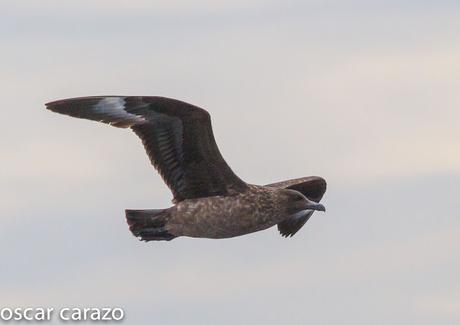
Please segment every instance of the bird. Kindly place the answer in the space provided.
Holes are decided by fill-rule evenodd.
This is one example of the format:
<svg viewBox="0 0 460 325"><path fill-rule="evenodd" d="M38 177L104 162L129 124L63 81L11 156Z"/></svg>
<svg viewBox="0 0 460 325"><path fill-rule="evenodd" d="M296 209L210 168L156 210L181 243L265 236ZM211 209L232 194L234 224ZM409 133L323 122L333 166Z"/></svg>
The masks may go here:
<svg viewBox="0 0 460 325"><path fill-rule="evenodd" d="M168 241L178 237L186 237L219 239L240 236L267 229L276 225L282 237L291 237L301 229L315 211L325 211L324 205L319 203L326 190L326 180L317 176L304 177L265 185L257 185L246 183L233 172L220 153L213 134L210 114L204 109L176 99L157 96L89 96L57 100L44 104L48 110L73 117L101 122L119 128L130 128L141 140L151 163L155 168L171 191L173 196L171 207L158 209L136 210L126 209L125 214L129 229L134 236L143 241Z"/></svg>

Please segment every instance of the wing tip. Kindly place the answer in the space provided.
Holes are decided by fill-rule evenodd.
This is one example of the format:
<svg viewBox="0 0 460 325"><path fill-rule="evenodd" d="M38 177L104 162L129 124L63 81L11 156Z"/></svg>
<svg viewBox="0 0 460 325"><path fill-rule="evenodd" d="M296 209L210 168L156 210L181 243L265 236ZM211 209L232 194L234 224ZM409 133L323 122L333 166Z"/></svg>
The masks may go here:
<svg viewBox="0 0 460 325"><path fill-rule="evenodd" d="M317 176L311 176L312 180L314 179L316 181L321 183L323 185L321 186L327 187L327 182L323 177Z"/></svg>
<svg viewBox="0 0 460 325"><path fill-rule="evenodd" d="M61 99L52 101L45 103L45 107L46 109L54 112L61 113L65 108L69 104L74 101L78 99L84 98L86 97L82 97L80 98L75 98Z"/></svg>
<svg viewBox="0 0 460 325"><path fill-rule="evenodd" d="M57 100L53 101L45 103L45 108L48 110L55 112L59 112L58 107L62 105L59 104L61 104L66 100Z"/></svg>
<svg viewBox="0 0 460 325"><path fill-rule="evenodd" d="M290 238L294 236L297 233L298 229L293 231L292 231L285 229L281 228L279 224L278 225L278 230L280 234L283 238Z"/></svg>
<svg viewBox="0 0 460 325"><path fill-rule="evenodd" d="M106 95L104 96L89 96L73 97L64 99L60 99L52 101L45 103L46 108L53 110L51 109L61 106L61 108L63 104L69 104L74 103L80 101L94 100L96 99L98 100L106 98L126 98L127 96Z"/></svg>

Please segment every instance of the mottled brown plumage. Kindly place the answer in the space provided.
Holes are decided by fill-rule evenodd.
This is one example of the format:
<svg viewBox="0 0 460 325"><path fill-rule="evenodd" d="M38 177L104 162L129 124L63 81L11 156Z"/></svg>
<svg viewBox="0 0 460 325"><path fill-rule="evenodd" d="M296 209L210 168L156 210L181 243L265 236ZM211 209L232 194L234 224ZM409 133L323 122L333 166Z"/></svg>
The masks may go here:
<svg viewBox="0 0 460 325"><path fill-rule="evenodd" d="M262 186L247 184L234 174L221 155L214 139L209 113L198 107L177 100L161 97L101 96L76 98L56 101L46 104L49 110L79 118L94 120L123 128L131 128L141 139L152 164L158 171L173 193L175 205L167 209L149 210L127 210L126 214L128 223L133 234L145 241L156 240L169 240L181 236L209 238L225 238L238 236L269 228L277 224L282 236L292 236L302 227L315 210L324 211L324 207L319 203L326 189L326 183L321 177L308 177Z"/></svg>

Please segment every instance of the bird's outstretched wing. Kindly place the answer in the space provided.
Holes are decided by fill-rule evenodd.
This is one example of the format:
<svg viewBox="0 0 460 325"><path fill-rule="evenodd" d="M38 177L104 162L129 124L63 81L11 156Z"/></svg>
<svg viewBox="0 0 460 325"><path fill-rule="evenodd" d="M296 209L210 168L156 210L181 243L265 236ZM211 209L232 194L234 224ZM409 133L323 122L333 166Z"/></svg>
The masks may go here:
<svg viewBox="0 0 460 325"><path fill-rule="evenodd" d="M286 188L295 190L301 193L311 200L317 202L321 200L326 190L327 185L325 180L323 178L315 176L307 177L289 180L277 183L269 184L267 186L279 188ZM304 214L293 216L286 220L278 224L278 229L283 237L287 237L292 236L299 231L312 215L314 211L309 211Z"/></svg>
<svg viewBox="0 0 460 325"><path fill-rule="evenodd" d="M210 116L208 112L203 109L181 101L162 97L108 96L94 96L59 100L45 104L48 110L59 113L79 118L94 120L122 128L131 128L141 139L152 164L158 171L173 193L175 203L187 199L220 195L228 195L245 191L247 187L246 183L236 176L222 157L216 144L212 130Z"/></svg>

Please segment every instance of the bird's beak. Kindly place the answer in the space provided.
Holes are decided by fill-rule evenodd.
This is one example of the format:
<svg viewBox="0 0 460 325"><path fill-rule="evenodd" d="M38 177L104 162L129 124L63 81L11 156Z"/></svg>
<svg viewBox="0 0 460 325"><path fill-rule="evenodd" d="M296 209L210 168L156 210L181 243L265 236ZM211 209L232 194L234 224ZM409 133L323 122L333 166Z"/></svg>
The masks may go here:
<svg viewBox="0 0 460 325"><path fill-rule="evenodd" d="M325 206L322 204L311 201L310 201L307 206L306 209L309 210L323 211L324 212L326 211Z"/></svg>

